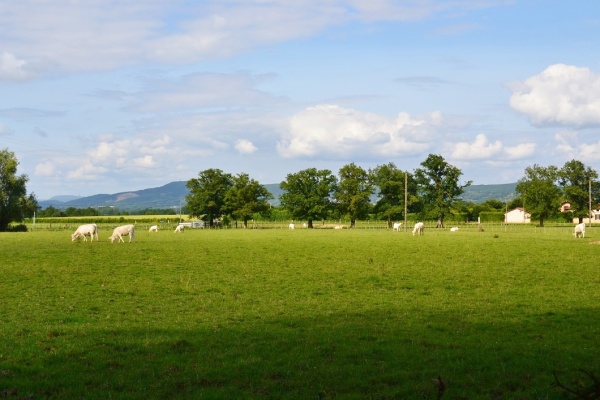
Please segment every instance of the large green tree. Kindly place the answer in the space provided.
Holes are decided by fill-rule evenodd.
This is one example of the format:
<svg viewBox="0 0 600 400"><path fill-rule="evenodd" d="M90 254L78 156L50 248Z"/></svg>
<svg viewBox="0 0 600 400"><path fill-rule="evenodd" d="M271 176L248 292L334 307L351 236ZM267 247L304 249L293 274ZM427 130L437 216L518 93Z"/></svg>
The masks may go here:
<svg viewBox="0 0 600 400"><path fill-rule="evenodd" d="M280 187L284 192L280 197L280 201L281 207L289 211L294 219L307 221L308 228L313 228L313 220L325 219L333 209L332 196L338 182L336 177L329 169L319 170L315 168L310 168L294 173L288 174L285 180L280 183Z"/></svg>
<svg viewBox="0 0 600 400"><path fill-rule="evenodd" d="M335 193L335 197L340 213L348 215L350 219L350 228L354 228L357 219L363 219L367 217L372 208L370 197L374 191L374 186L367 171L353 163L341 167L339 174L339 183Z"/></svg>
<svg viewBox="0 0 600 400"><path fill-rule="evenodd" d="M590 185L594 190L597 186L594 183L598 177L598 173L590 167L586 167L582 162L575 160L570 160L558 172L558 181L562 190L563 200L570 203L570 210L575 218L579 218L579 223L583 222L583 218L589 217Z"/></svg>
<svg viewBox="0 0 600 400"><path fill-rule="evenodd" d="M270 205L268 201L274 196L262 185L257 181L250 178L248 174L242 173L232 178L233 184L225 194L225 198L224 211L233 217L235 221L241 220L245 229L253 214L258 213L264 215L268 212Z"/></svg>
<svg viewBox="0 0 600 400"><path fill-rule="evenodd" d="M378 200L374 207L374 211L378 217L386 221L389 228L392 228L393 221L399 220L404 216L405 204L405 179L409 188L407 196L409 205L413 199L416 190L415 183L412 175L397 168L395 164L391 162L387 164L381 165L369 171L370 180L378 189Z"/></svg>
<svg viewBox="0 0 600 400"><path fill-rule="evenodd" d="M439 155L430 154L425 161L420 164L422 167L415 170L414 174L417 184L418 195L422 201L423 207L421 211L422 217L429 218L437 218L438 222L438 227L443 227L443 223L446 216L450 213L454 203L464 191L464 188L470 186L472 182L469 181L461 185L459 181L463 171L445 161L443 157Z"/></svg>
<svg viewBox="0 0 600 400"><path fill-rule="evenodd" d="M215 219L221 216L224 212L225 196L228 191L233 185L233 178L231 174L225 173L219 169L208 169L200 172L198 178L193 178L188 181L186 185L190 191L186 198L187 206L189 210L190 216L204 219L205 215L208 218L209 226L212 227Z"/></svg>
<svg viewBox="0 0 600 400"><path fill-rule="evenodd" d="M0 151L0 231L6 231L11 222L21 221L26 217L31 217L35 211L39 208L34 194L27 195L26 184L28 181L28 176L24 174L17 176L17 168L19 163L14 153L5 148Z"/></svg>
<svg viewBox="0 0 600 400"><path fill-rule="evenodd" d="M531 214L533 218L539 219L539 226L544 226L544 221L558 212L560 206L561 192L557 184L558 174L558 168L554 166L543 167L536 164L525 169L525 176L519 180L516 187L516 191L520 194L525 210Z"/></svg>

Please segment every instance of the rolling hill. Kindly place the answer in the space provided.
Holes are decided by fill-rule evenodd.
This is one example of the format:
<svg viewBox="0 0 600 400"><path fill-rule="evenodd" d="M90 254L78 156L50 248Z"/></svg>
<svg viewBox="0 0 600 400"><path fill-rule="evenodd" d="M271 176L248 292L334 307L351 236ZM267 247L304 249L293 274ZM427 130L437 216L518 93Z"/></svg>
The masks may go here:
<svg viewBox="0 0 600 400"><path fill-rule="evenodd" d="M146 189L135 191L110 194L98 194L86 197L64 196L56 196L51 199L39 201L40 207L45 208L52 206L59 209L65 209L69 207L80 208L87 208L114 207L124 211L131 211L147 209L156 209L173 208L178 209L180 205L185 205L185 197L189 192L185 181L175 181L160 187ZM484 185L473 185L466 188L461 198L466 201L477 203L481 203L489 199L495 199L503 201L512 200L515 196L516 182L508 184ZM283 193L278 184L265 184L264 186L272 193L275 198L272 202L273 205L279 205L278 198ZM374 203L378 198L374 195L372 199Z"/></svg>

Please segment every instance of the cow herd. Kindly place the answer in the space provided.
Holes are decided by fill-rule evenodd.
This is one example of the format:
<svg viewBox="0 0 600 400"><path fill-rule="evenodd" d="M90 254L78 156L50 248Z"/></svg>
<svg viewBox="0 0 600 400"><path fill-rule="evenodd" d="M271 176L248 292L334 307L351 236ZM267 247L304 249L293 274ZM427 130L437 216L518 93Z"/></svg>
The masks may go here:
<svg viewBox="0 0 600 400"><path fill-rule="evenodd" d="M73 242L81 236L85 242L89 236L91 243L95 237L98 242L99 241L97 224L81 224L71 236ZM135 227L132 223L114 228L113 232L109 239L112 243L116 240L122 242L124 242L123 236L129 236L129 242L135 241ZM581 223L575 226L573 234L576 238L585 238L585 223ZM424 222L416 222L412 231L413 236L417 235L419 236L424 234ZM180 233L184 231L184 225L180 224L175 228L174 233ZM400 231L402 223L393 223L393 231ZM149 232L158 232L158 225L153 225L149 228ZM452 227L449 232L456 232L460 229L457 227ZM295 227L294 223L290 223L288 228L293 231ZM307 224L303 224L304 228Z"/></svg>

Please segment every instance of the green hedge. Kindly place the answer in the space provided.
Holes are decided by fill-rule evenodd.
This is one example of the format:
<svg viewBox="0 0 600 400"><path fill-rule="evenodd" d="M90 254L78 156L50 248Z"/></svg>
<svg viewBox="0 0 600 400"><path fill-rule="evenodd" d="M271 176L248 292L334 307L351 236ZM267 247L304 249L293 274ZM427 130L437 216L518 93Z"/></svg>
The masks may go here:
<svg viewBox="0 0 600 400"><path fill-rule="evenodd" d="M481 222L504 222L505 218L505 216L503 212L495 211L482 211L484 212L480 212L479 217Z"/></svg>

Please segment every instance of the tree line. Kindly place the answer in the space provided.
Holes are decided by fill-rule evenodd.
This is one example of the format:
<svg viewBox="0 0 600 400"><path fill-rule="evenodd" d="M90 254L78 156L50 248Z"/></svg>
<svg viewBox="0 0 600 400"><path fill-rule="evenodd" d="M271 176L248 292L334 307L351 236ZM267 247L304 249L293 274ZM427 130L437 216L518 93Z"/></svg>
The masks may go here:
<svg viewBox="0 0 600 400"><path fill-rule="evenodd" d="M462 172L439 155L430 154L414 172L401 171L392 162L367 170L353 163L343 166L336 176L331 170L312 168L288 174L280 186L284 193L279 198L280 208L286 211L291 219L306 221L308 228L313 228L313 222L319 220L349 218L351 228L355 226L357 220L366 219L373 215L377 218L387 221L389 228L395 220L402 219L407 212L416 213L423 219L437 219L440 226L451 212L458 198L471 182L459 183ZM190 179L186 184L190 191L186 199L191 216L207 220L211 226L217 218L225 216L246 227L249 220L257 214L267 218L272 211L270 201L274 197L265 188L246 174L233 175L218 169L208 169L200 172L197 178ZM379 201L372 205L371 196L376 193Z"/></svg>
<svg viewBox="0 0 600 400"><path fill-rule="evenodd" d="M37 211L37 217L44 218L76 217L85 216L116 216L139 215L176 215L177 213L172 207L163 208L147 208L139 210L131 211L120 210L115 207L103 207L99 208L89 207L83 208L69 207L64 210L58 209L51 205L44 209ZM187 212L184 208L182 212Z"/></svg>
<svg viewBox="0 0 600 400"><path fill-rule="evenodd" d="M409 213L421 220L436 220L441 228L448 216L460 214L468 221L473 221L486 212L500 213L508 208L523 207L543 226L544 221L557 216L562 202L570 202L570 217L581 219L589 217L589 208L600 203L600 186L597 172L579 161L571 160L562 167L534 165L526 168L524 177L518 181L516 190L519 196L507 203L500 200L489 200L479 205L460 200L460 196L472 182L460 182L462 171L449 163L440 155L430 154L414 171L402 171L392 162L366 170L354 163L346 164L335 175L331 170L312 168L288 174L280 184L283 193L278 208L272 205L273 196L265 187L245 173L231 174L218 169L209 169L199 172L198 176L187 181L188 192L184 213L208 222L211 227L219 220L246 227L249 220L259 216L270 218L284 215L294 220L306 221L311 229L314 221L348 219L352 228L357 220L376 219L386 221L390 228L393 222L403 220ZM34 193L28 195L26 190L27 174L17 175L18 159L8 149L0 150L0 231L8 230L12 222L20 222L36 213L41 217L112 215L125 215L116 209L70 208L62 211L50 206L41 211ZM174 213L173 209L148 209L135 212L148 215ZM371 198L375 193L377 200L373 205Z"/></svg>
<svg viewBox="0 0 600 400"><path fill-rule="evenodd" d="M336 176L331 170L312 168L289 174L279 185L283 192L279 199L280 207L293 220L306 221L308 228L312 228L314 221L348 219L352 228L357 221L372 218L386 221L390 229L394 221L400 221L410 214L421 220L437 220L438 227L444 227L444 221L450 215L461 214L468 221L476 221L485 213L494 214L501 223L504 219L504 212L517 207L524 207L543 227L545 219L561 217L566 221L590 217L590 208L597 207L600 201L600 188L597 171L576 160L571 160L561 168L553 166L543 167L536 165L526 168L524 177L518 181L516 189L518 196L509 202L498 200L489 200L481 204L468 203L459 198L466 187L472 185L471 181L460 183L462 171L449 163L440 155L431 154L413 172L403 171L392 162L367 170L353 163L343 166ZM274 213L269 202L273 197L265 188L246 174L232 175L217 169L207 169L186 183L190 191L186 199L190 216L207 220L211 226L217 218L224 217L245 226L256 214L268 219ZM571 205L568 214L560 214L561 205L565 201ZM375 193L378 200L372 205L371 197Z"/></svg>

